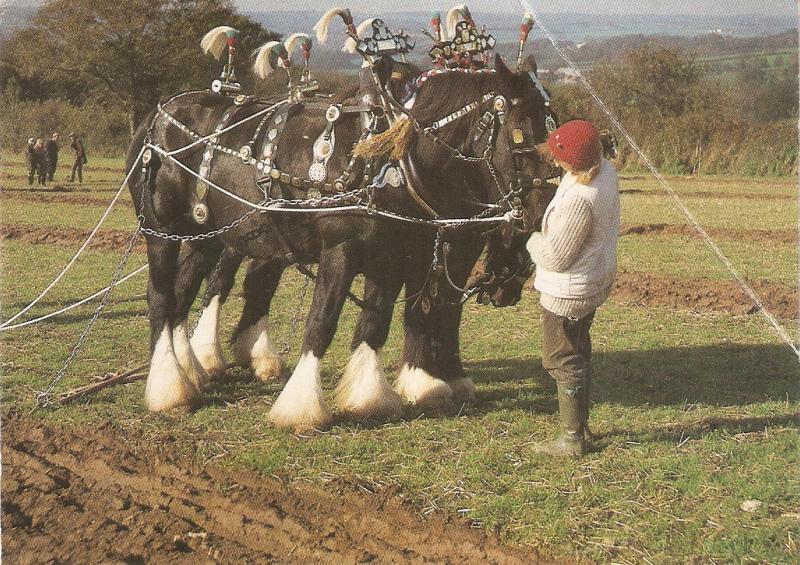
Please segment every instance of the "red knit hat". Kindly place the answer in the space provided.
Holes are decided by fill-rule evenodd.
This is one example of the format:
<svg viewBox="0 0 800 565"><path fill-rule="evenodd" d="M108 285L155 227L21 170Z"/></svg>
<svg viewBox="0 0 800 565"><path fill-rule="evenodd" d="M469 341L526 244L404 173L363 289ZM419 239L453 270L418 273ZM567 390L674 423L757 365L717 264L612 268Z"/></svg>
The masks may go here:
<svg viewBox="0 0 800 565"><path fill-rule="evenodd" d="M550 134L547 144L554 158L559 161L566 164L579 171L589 169L597 163L601 150L601 145L598 131L590 122L582 120L574 120L566 123Z"/></svg>

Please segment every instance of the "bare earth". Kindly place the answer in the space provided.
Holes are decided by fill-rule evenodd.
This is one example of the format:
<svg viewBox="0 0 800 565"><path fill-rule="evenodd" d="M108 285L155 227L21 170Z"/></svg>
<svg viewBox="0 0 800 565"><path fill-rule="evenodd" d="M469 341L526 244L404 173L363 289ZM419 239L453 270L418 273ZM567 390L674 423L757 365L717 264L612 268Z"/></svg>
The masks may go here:
<svg viewBox="0 0 800 565"><path fill-rule="evenodd" d="M575 561L546 559L535 553L501 546L497 538L441 513L423 518L394 492L369 493L334 484L324 490L304 485L287 487L273 478L208 466L203 469L169 454L169 442L155 441L149 446L143 439L108 426L93 430L53 429L29 419L14 417L3 421L2 448L2 558L13 564L66 563L325 563L571 563Z"/></svg>

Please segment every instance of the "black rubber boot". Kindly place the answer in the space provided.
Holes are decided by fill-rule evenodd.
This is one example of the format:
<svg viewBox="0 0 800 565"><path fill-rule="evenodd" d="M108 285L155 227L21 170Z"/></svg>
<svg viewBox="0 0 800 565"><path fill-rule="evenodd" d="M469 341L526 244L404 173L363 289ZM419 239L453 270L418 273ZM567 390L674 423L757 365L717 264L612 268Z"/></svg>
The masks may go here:
<svg viewBox="0 0 800 565"><path fill-rule="evenodd" d="M578 457L583 455L588 451L585 437L586 411L587 406L585 400L586 396L584 387L578 386L570 388L566 385L558 382L558 392L559 410L563 432L555 440L539 443L534 448L535 452L558 457Z"/></svg>
<svg viewBox="0 0 800 565"><path fill-rule="evenodd" d="M588 424L591 404L592 378L592 370L588 370L585 378L584 393L584 438L587 445L588 446L592 444L594 440L594 435L590 429Z"/></svg>

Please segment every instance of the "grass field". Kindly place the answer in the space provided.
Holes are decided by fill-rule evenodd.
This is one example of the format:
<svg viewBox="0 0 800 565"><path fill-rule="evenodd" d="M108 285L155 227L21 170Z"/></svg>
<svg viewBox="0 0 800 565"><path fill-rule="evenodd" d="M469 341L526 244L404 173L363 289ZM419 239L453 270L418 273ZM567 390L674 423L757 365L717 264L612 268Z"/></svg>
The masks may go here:
<svg viewBox="0 0 800 565"><path fill-rule="evenodd" d="M280 387L253 381L245 370L231 370L229 380L211 392L207 406L178 419L148 414L142 407L143 383L110 389L82 404L35 412L31 417L60 426L88 426L108 422L121 436L170 443L176 451L199 460L321 486L339 480L370 487L394 486L424 514L441 508L500 534L506 542L560 556L576 555L606 563L797 563L800 559L800 421L800 364L760 316L740 316L700 308L677 310L636 305L614 298L599 312L594 331L596 380L591 425L599 437L597 451L577 461L550 461L534 455L530 445L557 432L558 416L551 382L541 367L538 295L528 291L519 306L501 310L468 304L462 331L462 353L469 374L477 383L477 401L454 416L418 417L369 429L343 422L326 432L297 437L266 425L266 414ZM718 243L748 280L798 288L798 244L776 235L796 228L796 179L680 178L670 180L705 227L717 229ZM91 229L122 178L121 161L106 161L86 171L87 185L52 194L31 192L25 184L21 163L6 153L0 166L0 227L28 225L55 232L64 228ZM89 305L52 322L1 334L3 415L24 414L66 357L93 310ZM58 390L85 384L92 376L136 366L147 361L145 275L118 290ZM620 266L629 273L655 274L676 280L707 279L711 285L728 277L699 238L648 234L621 237ZM45 245L9 239L2 241L2 319L10 317L39 293L73 254L78 245ZM68 276L30 315L42 314L87 295L108 283L122 250L88 250ZM627 226L686 223L653 181L642 176L623 179L623 223ZM279 290L272 313L275 335L291 344L290 365L295 362L300 336L289 331L302 279L290 272ZM357 309L347 303L335 341L323 365L325 385L331 391L345 364ZM396 321L384 352L387 375L397 374L402 335ZM104 228L129 231L135 225L128 195ZM230 334L241 306L237 288L224 313L223 333ZM780 319L796 341L796 316ZM144 254L135 253L127 270L145 263ZM753 512L741 509L744 501L762 502Z"/></svg>

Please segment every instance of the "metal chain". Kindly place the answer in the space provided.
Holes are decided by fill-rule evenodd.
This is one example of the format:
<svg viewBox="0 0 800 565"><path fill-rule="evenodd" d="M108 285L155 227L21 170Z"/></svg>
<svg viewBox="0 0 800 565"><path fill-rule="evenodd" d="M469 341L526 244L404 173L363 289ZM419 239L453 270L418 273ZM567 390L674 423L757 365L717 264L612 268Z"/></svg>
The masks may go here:
<svg viewBox="0 0 800 565"><path fill-rule="evenodd" d="M39 408L46 408L52 401L51 394L55 388L65 376L67 370L80 351L92 328L95 323L108 303L112 291L121 277L128 260L132 252L135 243L140 233L140 226L137 226L130 239L124 254L114 273L110 284L103 295L91 318L62 366L54 376L47 389L41 392L37 396L37 400L32 412Z"/></svg>

